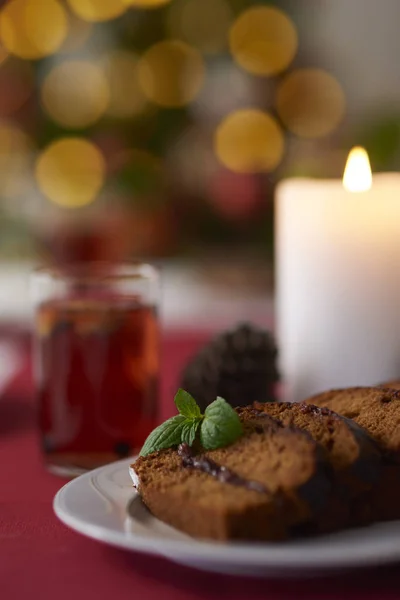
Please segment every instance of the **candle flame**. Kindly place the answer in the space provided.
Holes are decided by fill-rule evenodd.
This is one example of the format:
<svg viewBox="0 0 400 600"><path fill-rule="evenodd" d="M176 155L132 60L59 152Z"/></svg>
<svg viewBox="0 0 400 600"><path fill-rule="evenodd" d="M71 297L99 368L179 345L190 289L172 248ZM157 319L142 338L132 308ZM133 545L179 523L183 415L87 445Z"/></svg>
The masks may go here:
<svg viewBox="0 0 400 600"><path fill-rule="evenodd" d="M346 190L350 192L365 192L372 188L372 174L368 155L365 149L361 147L354 147L349 154L346 165L343 178L343 185Z"/></svg>

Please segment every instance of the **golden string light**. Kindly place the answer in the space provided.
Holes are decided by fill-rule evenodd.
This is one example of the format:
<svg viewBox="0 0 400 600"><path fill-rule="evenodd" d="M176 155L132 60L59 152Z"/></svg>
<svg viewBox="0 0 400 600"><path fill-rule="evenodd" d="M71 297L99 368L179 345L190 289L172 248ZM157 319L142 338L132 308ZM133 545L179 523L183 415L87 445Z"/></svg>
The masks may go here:
<svg viewBox="0 0 400 600"><path fill-rule="evenodd" d="M54 53L59 49L67 36L68 26L67 15L61 3L57 0L12 0L2 8L0 15L0 36L2 43L8 52L25 59L38 59Z"/></svg>
<svg viewBox="0 0 400 600"><path fill-rule="evenodd" d="M144 108L147 101L139 84L138 77L138 59L134 53L120 50L112 53L105 58L103 62L103 66L110 92L107 114L116 118L127 118L140 113Z"/></svg>
<svg viewBox="0 0 400 600"><path fill-rule="evenodd" d="M243 109L232 113L223 120L215 132L214 146L215 152L221 162L232 171L239 172L271 172L278 166L282 159L284 151L284 135L276 120L268 113L255 109Z"/></svg>
<svg viewBox="0 0 400 600"><path fill-rule="evenodd" d="M106 168L104 159L97 146L85 139L71 137L57 140L48 146L38 158L35 171L38 185L43 194L54 203L65 208L75 208L87 205L94 201L103 186Z"/></svg>
<svg viewBox="0 0 400 600"><path fill-rule="evenodd" d="M197 48L204 53L217 53L225 49L228 43L228 37L229 29L232 19L232 12L230 7L226 0L177 0L171 4L167 19L167 29L171 37L181 39Z"/></svg>
<svg viewBox="0 0 400 600"><path fill-rule="evenodd" d="M255 75L264 76L276 75L287 68L295 56L298 45L298 38L295 26L289 17L282 10L272 7L255 6L245 11L237 19L230 30L230 49L235 60L241 67Z"/></svg>
<svg viewBox="0 0 400 600"><path fill-rule="evenodd" d="M91 22L98 22L112 20L122 15L127 8L127 3L123 0L67 0L67 2L76 15L85 20Z"/></svg>
<svg viewBox="0 0 400 600"><path fill-rule="evenodd" d="M199 52L187 44L176 40L159 42L153 46L141 57L138 67L139 84L147 98L157 104L167 107L176 107L188 104L197 96L204 82L205 70L204 62Z"/></svg>
<svg viewBox="0 0 400 600"><path fill-rule="evenodd" d="M74 61L64 61L52 69L45 79L41 91L41 97L43 106L54 121L68 128L81 128L89 126L98 120L104 113L107 108L109 99L109 89L106 77L100 67L88 61Z"/></svg>
<svg viewBox="0 0 400 600"><path fill-rule="evenodd" d="M332 132L338 125L343 117L345 110L345 95L338 81L330 74L320 69L305 68L294 71L285 77L280 84L277 91L276 104L279 115L288 129L300 137L309 138L316 138L324 136Z"/></svg>

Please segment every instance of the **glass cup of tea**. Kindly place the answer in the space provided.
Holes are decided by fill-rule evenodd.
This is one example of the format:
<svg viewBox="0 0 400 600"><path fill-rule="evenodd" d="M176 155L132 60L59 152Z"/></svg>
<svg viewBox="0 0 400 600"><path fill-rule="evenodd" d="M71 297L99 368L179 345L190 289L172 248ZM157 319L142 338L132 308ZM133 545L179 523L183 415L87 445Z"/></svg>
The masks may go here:
<svg viewBox="0 0 400 600"><path fill-rule="evenodd" d="M157 269L147 264L89 264L39 269L32 276L32 289L35 309L34 361L40 435L45 461L49 470L62 475L75 475L118 459L137 453L148 435L158 422L159 331L157 308L159 293L159 279Z"/></svg>

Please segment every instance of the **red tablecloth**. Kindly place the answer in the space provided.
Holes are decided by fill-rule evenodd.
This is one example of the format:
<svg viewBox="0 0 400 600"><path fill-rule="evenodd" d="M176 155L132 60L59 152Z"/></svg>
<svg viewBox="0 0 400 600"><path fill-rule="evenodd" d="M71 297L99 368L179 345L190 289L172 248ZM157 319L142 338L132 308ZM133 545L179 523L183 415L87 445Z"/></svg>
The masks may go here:
<svg viewBox="0 0 400 600"><path fill-rule="evenodd" d="M57 520L52 511L52 498L64 481L46 472L41 463L33 421L32 386L28 363L25 369L0 400L0 600L82 600L136 599L145 600L217 599L242 600L304 598L308 600L348 599L357 600L389 600L400 597L400 566L359 572L330 578L301 581L290 580L284 581L239 578L205 573L179 566L165 560L117 550L83 537L69 530ZM171 403L179 369L185 359L204 339L200 335L171 335L165 342L162 390L163 406L163 417L169 416L173 408Z"/></svg>

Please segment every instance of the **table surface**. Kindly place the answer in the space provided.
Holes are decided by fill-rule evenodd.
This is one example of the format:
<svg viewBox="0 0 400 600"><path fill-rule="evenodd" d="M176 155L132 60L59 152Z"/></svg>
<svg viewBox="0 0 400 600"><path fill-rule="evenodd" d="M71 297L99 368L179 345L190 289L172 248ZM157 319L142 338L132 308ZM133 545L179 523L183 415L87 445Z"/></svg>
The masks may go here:
<svg viewBox="0 0 400 600"><path fill-rule="evenodd" d="M118 550L83 537L68 529L56 519L52 511L52 498L65 481L48 473L43 467L38 447L35 425L30 362L27 357L24 367L0 398L0 600L21 600L27 598L34 600L74 599L78 600L129 599L179 600L214 599L245 600L304 598L308 600L348 599L389 600L400 597L400 566L358 572L329 578L305 580L279 580L251 579L210 574L179 566L165 560ZM162 419L173 413L173 397L180 369L184 362L206 339L206 334L170 332L164 342L164 362L161 394L162 398Z"/></svg>

